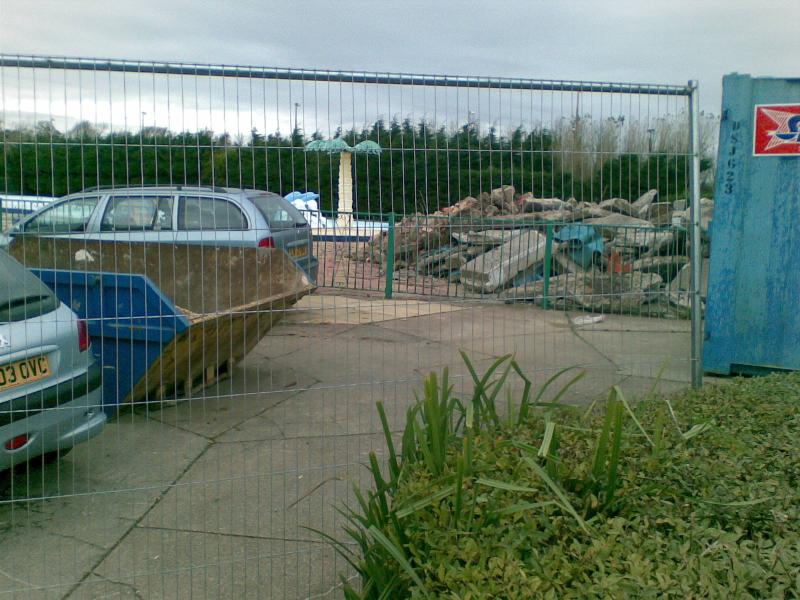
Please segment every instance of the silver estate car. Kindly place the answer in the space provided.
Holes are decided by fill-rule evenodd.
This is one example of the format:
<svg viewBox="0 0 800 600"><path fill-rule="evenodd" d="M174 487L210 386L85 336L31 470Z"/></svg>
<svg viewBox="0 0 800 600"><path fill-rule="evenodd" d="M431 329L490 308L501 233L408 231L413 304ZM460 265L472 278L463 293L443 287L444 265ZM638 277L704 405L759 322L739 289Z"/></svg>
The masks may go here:
<svg viewBox="0 0 800 600"><path fill-rule="evenodd" d="M42 455L46 460L64 453L76 444L100 433L106 422L101 396L101 370L92 357L87 326L65 305L60 302L49 288L7 253L0 249L0 472Z"/></svg>
<svg viewBox="0 0 800 600"><path fill-rule="evenodd" d="M312 238L310 226L300 212L281 196L271 192L231 188L175 186L171 187L145 187L90 189L64 197L20 220L9 230L8 235L67 236L90 240L133 241L226 246L275 247L285 250L312 280L316 281L318 262L312 253Z"/></svg>

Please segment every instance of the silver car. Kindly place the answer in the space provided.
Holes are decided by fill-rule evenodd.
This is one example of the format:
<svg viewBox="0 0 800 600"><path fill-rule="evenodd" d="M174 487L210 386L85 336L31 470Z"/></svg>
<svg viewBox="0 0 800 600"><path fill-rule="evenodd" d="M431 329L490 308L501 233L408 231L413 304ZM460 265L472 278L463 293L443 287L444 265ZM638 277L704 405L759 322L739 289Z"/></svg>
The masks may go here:
<svg viewBox="0 0 800 600"><path fill-rule="evenodd" d="M80 442L97 435L105 426L106 416L102 410L101 387L101 370L92 357L87 326L66 306L60 303L52 291L6 252L0 250L0 472L42 455L47 459L64 453Z"/></svg>
<svg viewBox="0 0 800 600"><path fill-rule="evenodd" d="M90 240L133 241L255 247L277 247L286 251L312 280L316 281L318 262L312 253L311 228L300 212L281 196L267 191L214 187L173 186L169 187L139 187L104 189L91 189L64 197L22 219L9 230L9 235L67 236Z"/></svg>

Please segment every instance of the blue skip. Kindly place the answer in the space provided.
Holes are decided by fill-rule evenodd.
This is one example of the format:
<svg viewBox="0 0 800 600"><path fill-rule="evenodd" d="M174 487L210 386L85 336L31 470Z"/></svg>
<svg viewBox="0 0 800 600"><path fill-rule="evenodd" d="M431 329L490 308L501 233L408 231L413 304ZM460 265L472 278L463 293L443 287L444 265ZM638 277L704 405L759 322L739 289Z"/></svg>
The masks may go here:
<svg viewBox="0 0 800 600"><path fill-rule="evenodd" d="M101 272L67 271L44 269L30 269L53 290L62 302L70 306L80 318L86 320L92 344L91 350L103 369L103 402L105 407L112 407L126 400L135 384L141 380L166 347L176 336L191 326L189 319L165 297L149 278L142 275Z"/></svg>
<svg viewBox="0 0 800 600"><path fill-rule="evenodd" d="M314 289L307 276L282 249L129 242L105 242L26 236L14 238L9 252L41 278L67 306L87 322L93 352L103 369L103 406L111 415L119 404L130 402L156 402L175 397L187 398L225 374L251 350L296 301Z"/></svg>
<svg viewBox="0 0 800 600"><path fill-rule="evenodd" d="M800 115L800 79L755 78L745 75L729 75L723 78L723 96L716 180L704 346L704 367L706 371L721 374L756 374L777 370L800 370L800 181L800 132L793 128L793 115Z"/></svg>

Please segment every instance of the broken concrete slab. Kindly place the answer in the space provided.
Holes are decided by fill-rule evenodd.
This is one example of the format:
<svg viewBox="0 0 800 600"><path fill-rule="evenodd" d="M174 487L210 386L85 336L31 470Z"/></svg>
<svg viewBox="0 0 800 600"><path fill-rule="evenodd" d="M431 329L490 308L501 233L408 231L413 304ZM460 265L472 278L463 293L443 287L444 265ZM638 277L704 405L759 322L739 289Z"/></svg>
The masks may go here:
<svg viewBox="0 0 800 600"><path fill-rule="evenodd" d="M430 267L428 271L428 274L438 277L447 276L454 271L459 271L468 261L464 255L460 253L452 253L443 261Z"/></svg>
<svg viewBox="0 0 800 600"><path fill-rule="evenodd" d="M622 274L599 274L595 273L582 276L574 273L564 274L550 278L547 293L548 301L562 308L580 308L591 311L612 312L636 312L640 306L657 298L664 280L656 273L631 272ZM509 301L535 300L543 301L545 291L545 280L527 283L522 286L505 290L500 296Z"/></svg>
<svg viewBox="0 0 800 600"><path fill-rule="evenodd" d="M420 255L416 263L416 267L418 271L425 271L434 266L446 260L451 255L457 252L457 250L451 246L445 246Z"/></svg>
<svg viewBox="0 0 800 600"><path fill-rule="evenodd" d="M669 284L670 291L689 291L691 288L691 264L687 263L680 270L674 278ZM704 258L701 265L701 297L706 299L708 287L708 277L710 265L710 259Z"/></svg>
<svg viewBox="0 0 800 600"><path fill-rule="evenodd" d="M515 188L511 185L504 185L500 187L493 189L490 194L490 199L495 206L502 209L513 204L513 200L515 195Z"/></svg>
<svg viewBox="0 0 800 600"><path fill-rule="evenodd" d="M703 236L707 238L710 224L713 218L714 206L714 200L706 198L700 198L700 225ZM687 228L691 227L691 211L689 207L683 211L676 211L672 214L676 222L681 226Z"/></svg>
<svg viewBox="0 0 800 600"><path fill-rule="evenodd" d="M487 293L493 292L508 282L520 272L544 260L546 243L546 236L534 230L517 230L509 241L472 260L461 269L461 281L467 289ZM559 245L554 243L552 251L557 251Z"/></svg>
<svg viewBox="0 0 800 600"><path fill-rule="evenodd" d="M570 210L572 207L569 203L557 198L536 198L530 193L519 198L517 202L520 208L520 212L530 213L535 212L542 212L556 210Z"/></svg>
<svg viewBox="0 0 800 600"><path fill-rule="evenodd" d="M648 221L634 217L617 213L613 213L600 218L592 218L584 220L584 224L591 225L595 225L603 234L607 233L611 235L615 234L622 227L653 228L653 225Z"/></svg>
<svg viewBox="0 0 800 600"><path fill-rule="evenodd" d="M475 197L468 196L452 205L443 208L436 212L439 212L443 215L452 217L459 216L467 216L478 213L479 203Z"/></svg>
<svg viewBox="0 0 800 600"><path fill-rule="evenodd" d="M493 247L501 244L509 240L512 234L513 230L509 229L487 229L478 231L453 232L452 237L462 244L483 246L488 247Z"/></svg>
<svg viewBox="0 0 800 600"><path fill-rule="evenodd" d="M630 216L638 216L638 210L634 209L628 201L622 198L612 198L603 201L598 204L598 207L613 213L618 213Z"/></svg>
<svg viewBox="0 0 800 600"><path fill-rule="evenodd" d="M666 255L664 254L675 255L681 255L686 254L686 237L684 233L672 229L666 230L660 230L650 237L652 238L646 240L648 244L645 251L640 254L641 257L645 256Z"/></svg>
<svg viewBox="0 0 800 600"><path fill-rule="evenodd" d="M656 248L662 248L668 245L674 241L673 233L668 230L658 230L652 227L642 229L625 227L621 227L616 229L612 240L609 245L614 249L620 250L624 248L630 248L645 251Z"/></svg>
<svg viewBox="0 0 800 600"><path fill-rule="evenodd" d="M633 270L649 273L658 273L664 281L669 281L676 277L676 276L683 266L687 264L689 259L685 256L674 256L667 255L663 256L649 256L635 260L632 264Z"/></svg>
<svg viewBox="0 0 800 600"><path fill-rule="evenodd" d="M600 218L605 217L613 213L609 211L601 208L596 204L587 202L579 202L574 205L574 209L578 209L582 211L586 214L586 218Z"/></svg>
<svg viewBox="0 0 800 600"><path fill-rule="evenodd" d="M636 215L649 221L656 226L666 226L671 223L672 211L672 205L669 203L653 203L648 206L641 212Z"/></svg>
<svg viewBox="0 0 800 600"><path fill-rule="evenodd" d="M567 209L546 211L535 213L543 223L568 223L582 220L591 214L589 211L577 208L573 208L570 210Z"/></svg>
<svg viewBox="0 0 800 600"><path fill-rule="evenodd" d="M652 204L659 202L658 197L659 197L658 190L652 189L646 192L635 201L631 203L631 205L637 215L642 218L643 212L645 210Z"/></svg>

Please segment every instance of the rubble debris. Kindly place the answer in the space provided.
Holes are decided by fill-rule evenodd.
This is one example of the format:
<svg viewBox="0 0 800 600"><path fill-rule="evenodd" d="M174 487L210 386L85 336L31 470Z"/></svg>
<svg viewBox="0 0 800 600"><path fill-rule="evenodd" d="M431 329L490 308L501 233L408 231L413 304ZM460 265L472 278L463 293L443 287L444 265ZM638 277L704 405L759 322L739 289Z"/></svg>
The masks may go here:
<svg viewBox="0 0 800 600"><path fill-rule="evenodd" d="M622 228L630 228L634 231L638 229L649 229L654 227L649 221L617 213L613 213L599 218L592 218L586 219L582 222L587 225L593 225L598 228L601 234L613 237L619 232L624 231Z"/></svg>
<svg viewBox="0 0 800 600"><path fill-rule="evenodd" d="M509 229L486 229L479 231L453 232L452 237L456 239L461 244L477 246L493 247L501 244L508 240L513 230Z"/></svg>
<svg viewBox="0 0 800 600"><path fill-rule="evenodd" d="M635 212L634 216L638 216L640 218L644 218L647 213L648 209L652 204L659 203L659 197L658 190L652 189L646 192L635 201L630 204Z"/></svg>
<svg viewBox="0 0 800 600"><path fill-rule="evenodd" d="M708 239L710 224L713 218L714 200L706 198L700 198L700 226L704 239ZM688 229L691 225L691 216L690 207L682 211L674 211L673 216L679 220L679 225Z"/></svg>
<svg viewBox="0 0 800 600"><path fill-rule="evenodd" d="M675 291L689 291L691 287L691 264L686 263L680 270L669 285L669 289ZM710 262L708 258L703 258L701 266L701 297L705 299L707 296Z"/></svg>
<svg viewBox="0 0 800 600"><path fill-rule="evenodd" d="M605 217L611 214L611 212L601 208L596 204L585 202L577 203L574 209L579 210L584 212L586 216L585 218L600 218Z"/></svg>
<svg viewBox="0 0 800 600"><path fill-rule="evenodd" d="M606 318L605 315L599 314L601 315L581 315L573 318L572 321L573 325L578 326L582 326L596 324L604 322Z"/></svg>
<svg viewBox="0 0 800 600"><path fill-rule="evenodd" d="M690 275L688 239L689 213L685 200L665 201L654 188L632 202L624 198L610 198L598 203L556 198L538 198L532 193L517 195L514 186L506 185L462 199L429 215L410 214L394 227L394 277L401 281L419 281L423 278L461 287L464 293L492 294L505 300L542 302L547 288L547 305L593 312L608 312L681 318L688 316ZM386 269L390 250L389 237L384 230L351 255L354 259L374 262ZM708 254L708 232L713 214L713 200L702 198L700 204L704 256ZM551 234L550 263L544 268L548 239ZM707 281L707 259L704 263L703 282Z"/></svg>
<svg viewBox="0 0 800 600"><path fill-rule="evenodd" d="M670 225L672 216L672 205L669 203L652 203L642 213L638 213L640 217L650 222L657 227Z"/></svg>
<svg viewBox="0 0 800 600"><path fill-rule="evenodd" d="M688 207L688 203L687 199L676 199L672 205L673 211L685 211Z"/></svg>
<svg viewBox="0 0 800 600"><path fill-rule="evenodd" d="M520 208L519 212L528 213L554 211L565 210L569 210L573 207L567 202L557 198L545 198L537 199L530 192L518 199L517 204Z"/></svg>
<svg viewBox="0 0 800 600"><path fill-rule="evenodd" d="M610 212L623 214L629 216L638 216L638 210L635 210L631 204L627 200L620 198L612 198L599 203L598 207Z"/></svg>
<svg viewBox="0 0 800 600"><path fill-rule="evenodd" d="M673 256L667 255L665 256L650 256L638 259L632 263L632 270L648 273L657 273L666 281L672 280L676 276L683 266L687 264L690 259L686 256Z"/></svg>
<svg viewBox="0 0 800 600"><path fill-rule="evenodd" d="M592 311L607 312L634 312L636 308L660 295L658 288L663 282L660 276L654 273L631 272L626 274L602 274L590 276L578 276L574 274L562 275L550 278L547 297L549 302L564 308L580 308ZM500 296L509 300L534 300L541 303L544 298L545 281L537 281L503 291Z"/></svg>
<svg viewBox="0 0 800 600"><path fill-rule="evenodd" d="M558 252L553 255L554 271L556 274L573 273L580 275L586 275L592 272L596 272L596 268L591 265L587 268L586 268L572 259L569 254L562 252Z"/></svg>

